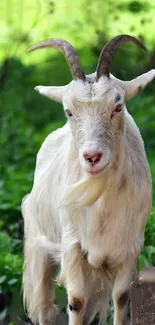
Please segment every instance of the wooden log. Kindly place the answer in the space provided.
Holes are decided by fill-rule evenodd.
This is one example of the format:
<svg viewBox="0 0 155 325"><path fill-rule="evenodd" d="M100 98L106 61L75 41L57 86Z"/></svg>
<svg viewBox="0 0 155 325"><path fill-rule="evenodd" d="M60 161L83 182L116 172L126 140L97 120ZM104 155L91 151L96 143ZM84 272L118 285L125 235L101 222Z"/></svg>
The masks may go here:
<svg viewBox="0 0 155 325"><path fill-rule="evenodd" d="M131 307L131 324L134 325L155 325L155 268L153 267L147 267L139 274L139 278L135 280L135 281L131 283L130 291Z"/></svg>

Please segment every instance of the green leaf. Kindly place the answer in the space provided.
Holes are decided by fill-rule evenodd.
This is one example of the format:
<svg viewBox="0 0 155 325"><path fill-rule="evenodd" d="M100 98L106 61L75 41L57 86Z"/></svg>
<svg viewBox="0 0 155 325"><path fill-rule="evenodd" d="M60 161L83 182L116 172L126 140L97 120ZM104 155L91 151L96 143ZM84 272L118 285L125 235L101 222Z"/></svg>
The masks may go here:
<svg viewBox="0 0 155 325"><path fill-rule="evenodd" d="M0 278L0 284L4 283L6 279L6 275L2 276Z"/></svg>
<svg viewBox="0 0 155 325"><path fill-rule="evenodd" d="M10 286L16 284L18 281L18 279L14 278L10 280L9 279L8 283Z"/></svg>

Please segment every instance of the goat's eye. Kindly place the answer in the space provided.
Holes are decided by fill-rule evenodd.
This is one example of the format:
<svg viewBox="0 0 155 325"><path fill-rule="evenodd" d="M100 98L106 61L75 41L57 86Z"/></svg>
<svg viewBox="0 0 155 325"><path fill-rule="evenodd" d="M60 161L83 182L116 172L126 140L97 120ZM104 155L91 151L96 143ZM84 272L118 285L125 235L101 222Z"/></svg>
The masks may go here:
<svg viewBox="0 0 155 325"><path fill-rule="evenodd" d="M68 117L69 117L73 116L70 110L68 108L65 112Z"/></svg>
<svg viewBox="0 0 155 325"><path fill-rule="evenodd" d="M111 114L111 118L116 115L116 114L122 110L123 106L122 104L118 104L112 112Z"/></svg>
<svg viewBox="0 0 155 325"><path fill-rule="evenodd" d="M122 109L122 104L118 104L115 109L117 111L115 112L120 112Z"/></svg>

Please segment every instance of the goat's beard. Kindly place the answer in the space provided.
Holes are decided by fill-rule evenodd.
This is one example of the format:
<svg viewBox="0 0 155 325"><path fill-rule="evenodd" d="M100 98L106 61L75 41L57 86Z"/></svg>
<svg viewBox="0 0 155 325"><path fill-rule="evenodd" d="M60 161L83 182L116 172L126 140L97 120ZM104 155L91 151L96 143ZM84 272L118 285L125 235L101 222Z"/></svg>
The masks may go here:
<svg viewBox="0 0 155 325"><path fill-rule="evenodd" d="M102 176L101 178L97 177L92 177L88 175L87 177L76 183L68 187L65 194L62 199L60 203L60 206L64 206L83 207L89 206L91 205L102 195L104 187L104 182Z"/></svg>

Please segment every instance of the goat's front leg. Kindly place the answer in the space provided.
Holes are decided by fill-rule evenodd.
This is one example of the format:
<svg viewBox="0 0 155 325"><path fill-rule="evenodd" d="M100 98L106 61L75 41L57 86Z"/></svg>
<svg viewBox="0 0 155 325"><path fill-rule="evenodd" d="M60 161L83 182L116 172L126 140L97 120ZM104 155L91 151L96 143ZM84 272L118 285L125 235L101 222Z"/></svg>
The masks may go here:
<svg viewBox="0 0 155 325"><path fill-rule="evenodd" d="M69 321L69 325L82 325L83 321L83 317L88 295L87 288L88 275L89 271L89 267L86 259L83 255L81 251L81 248L79 244L75 244L69 252L65 253L63 261L63 271L62 277L66 287L68 296L68 307Z"/></svg>
<svg viewBox="0 0 155 325"><path fill-rule="evenodd" d="M135 263L127 263L122 266L117 270L116 277L114 282L113 291L114 312L114 325L126 325L127 319L128 306L129 296L130 283L134 278L136 271L136 261L133 262Z"/></svg>

